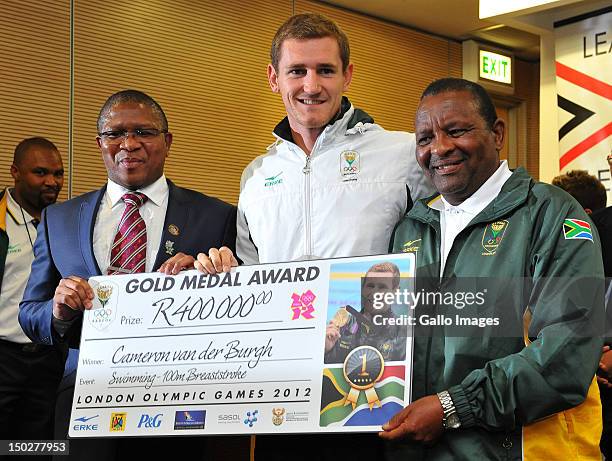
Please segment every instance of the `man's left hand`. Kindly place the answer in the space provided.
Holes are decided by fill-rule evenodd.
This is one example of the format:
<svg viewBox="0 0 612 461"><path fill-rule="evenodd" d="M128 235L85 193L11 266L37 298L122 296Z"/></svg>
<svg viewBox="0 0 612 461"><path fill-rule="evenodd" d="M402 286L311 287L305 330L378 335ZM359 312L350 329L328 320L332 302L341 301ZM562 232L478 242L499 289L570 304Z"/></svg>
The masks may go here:
<svg viewBox="0 0 612 461"><path fill-rule="evenodd" d="M422 398L410 404L388 421L383 427L383 432L378 433L380 437L387 440L393 440L406 437L412 440L429 444L439 438L443 431L442 419L444 414L440 401L437 395L431 395Z"/></svg>

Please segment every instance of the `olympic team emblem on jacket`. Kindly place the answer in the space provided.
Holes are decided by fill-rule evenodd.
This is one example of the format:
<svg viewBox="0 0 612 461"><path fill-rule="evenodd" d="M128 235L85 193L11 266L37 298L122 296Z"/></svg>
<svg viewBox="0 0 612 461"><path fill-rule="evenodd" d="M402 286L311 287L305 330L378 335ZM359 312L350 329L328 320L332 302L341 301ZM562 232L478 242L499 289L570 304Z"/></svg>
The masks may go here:
<svg viewBox="0 0 612 461"><path fill-rule="evenodd" d="M360 157L358 152L352 150L348 150L342 152L340 156L340 171L344 181L356 181L360 168Z"/></svg>
<svg viewBox="0 0 612 461"><path fill-rule="evenodd" d="M508 227L509 223L506 219L487 224L484 231L482 239L482 247L486 250L482 254L483 256L494 255L502 240Z"/></svg>
<svg viewBox="0 0 612 461"><path fill-rule="evenodd" d="M88 314L88 321L93 327L100 331L108 327L113 322L116 317L117 309L117 299L119 290L118 286L111 282L103 282L94 287L93 286L95 292L94 307Z"/></svg>

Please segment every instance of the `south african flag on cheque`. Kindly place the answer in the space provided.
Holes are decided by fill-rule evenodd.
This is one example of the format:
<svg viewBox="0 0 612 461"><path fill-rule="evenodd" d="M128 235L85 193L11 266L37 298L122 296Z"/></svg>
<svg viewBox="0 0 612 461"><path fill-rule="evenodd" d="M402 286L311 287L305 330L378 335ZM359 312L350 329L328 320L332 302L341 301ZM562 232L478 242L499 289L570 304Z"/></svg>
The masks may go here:
<svg viewBox="0 0 612 461"><path fill-rule="evenodd" d="M565 239L585 239L593 241L591 226L588 222L583 220L577 219L565 219L563 223L563 227L564 235Z"/></svg>
<svg viewBox="0 0 612 461"><path fill-rule="evenodd" d="M320 427L335 426L381 426L404 407L405 371L405 366L385 366L383 374L374 387L381 404L380 408L376 403L371 410L364 392L360 393L354 410L350 403L344 404L351 387L345 380L342 367L324 369L322 386L320 420Z"/></svg>

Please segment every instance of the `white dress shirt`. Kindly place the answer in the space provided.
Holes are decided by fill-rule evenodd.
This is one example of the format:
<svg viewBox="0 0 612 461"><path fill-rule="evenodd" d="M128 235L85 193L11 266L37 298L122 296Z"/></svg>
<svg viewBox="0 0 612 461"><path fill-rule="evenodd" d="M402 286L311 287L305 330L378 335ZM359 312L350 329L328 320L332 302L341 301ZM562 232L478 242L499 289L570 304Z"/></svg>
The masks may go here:
<svg viewBox="0 0 612 461"><path fill-rule="evenodd" d="M96 260L102 274L106 275L110 260L111 247L122 215L126 206L121 197L128 192L134 192L119 185L108 179L107 188L98 211L93 234L93 249ZM148 200L138 209L146 225L147 241L145 271L151 272L157 256L162 236L168 203L169 190L166 178L163 174L158 180L148 186L137 191L146 195Z"/></svg>
<svg viewBox="0 0 612 461"><path fill-rule="evenodd" d="M468 224L497 197L506 181L509 179L512 173L509 169L506 161L504 160L495 172L477 191L464 201L458 205L454 206L447 202L441 195L436 199L427 204L432 208L440 212L441 245L440 250L441 257L440 276L442 276L447 259L455 239L460 232L467 227Z"/></svg>
<svg viewBox="0 0 612 461"><path fill-rule="evenodd" d="M31 343L30 339L25 335L18 322L19 303L22 299L29 276L32 262L34 258L32 246L37 236L36 228L32 222L34 218L24 210L20 206L13 198L8 189L6 189L7 199L6 227L9 243L0 293L0 339L20 344Z"/></svg>

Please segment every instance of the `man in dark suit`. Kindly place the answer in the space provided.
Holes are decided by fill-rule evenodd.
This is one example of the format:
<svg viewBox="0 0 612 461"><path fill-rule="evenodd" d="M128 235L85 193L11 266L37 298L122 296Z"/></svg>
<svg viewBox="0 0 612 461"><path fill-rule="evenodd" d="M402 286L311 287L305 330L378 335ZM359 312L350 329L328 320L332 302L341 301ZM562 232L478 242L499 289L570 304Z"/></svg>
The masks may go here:
<svg viewBox="0 0 612 461"><path fill-rule="evenodd" d="M35 259L20 309L19 321L24 331L33 341L44 344L64 343L76 348L79 344L83 310L91 309L94 293L87 280L91 276L122 273L133 273L157 270L170 274L190 265L194 258L182 258L180 254L196 254L211 247L235 245L236 209L231 205L194 191L178 187L164 177L163 169L172 141L166 117L160 105L146 94L132 89L112 94L99 113L97 142L108 173L108 182L104 187L45 210L34 247ZM73 359L73 370L68 367L64 383L66 397L63 427L58 435L64 438L67 431L69 410L73 392L76 364ZM88 459L93 453L111 460L113 453L101 454L113 444L104 443L99 450L88 450ZM111 452L117 450L117 459L125 449L110 447ZM156 443L148 443L145 448L151 449Z"/></svg>

